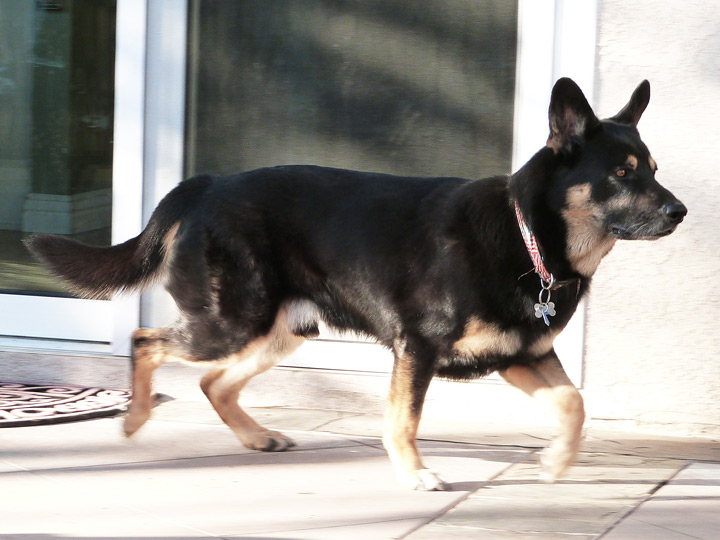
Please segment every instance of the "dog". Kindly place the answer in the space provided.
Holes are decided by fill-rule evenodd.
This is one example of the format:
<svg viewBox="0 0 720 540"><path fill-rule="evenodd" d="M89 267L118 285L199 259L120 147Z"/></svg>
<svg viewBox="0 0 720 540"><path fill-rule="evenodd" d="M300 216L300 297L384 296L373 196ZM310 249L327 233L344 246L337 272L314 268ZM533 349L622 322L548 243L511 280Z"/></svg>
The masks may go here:
<svg viewBox="0 0 720 540"><path fill-rule="evenodd" d="M115 292L142 290L161 280L179 308L180 319L169 328L139 328L132 334L133 396L124 424L125 435L132 436L150 417L152 371L168 360L182 360L210 367L199 384L215 410L246 447L263 451L283 451L296 444L287 436L260 426L238 406L238 394L249 379L275 365L308 339L318 337L320 321L332 328L371 336L395 354L383 441L399 479L409 487L433 491L448 488L439 475L424 466L415 441L426 391L432 378L473 379L497 371L508 383L549 404L559 418L560 431L542 455L543 475L556 479L572 464L578 451L585 415L582 397L565 373L553 348L553 339L565 327L589 287L593 273L617 240L657 239L672 233L687 214L687 208L655 179L657 165L635 128L650 99L650 84L643 80L619 114L599 121L577 84L565 77L554 84L549 109L550 134L546 144L517 173L478 180L405 177L303 165L264 168L227 177L203 175L183 181L161 201L141 235L113 247L93 247L56 235L36 234L27 241L29 249L76 293L89 298L108 298Z"/></svg>

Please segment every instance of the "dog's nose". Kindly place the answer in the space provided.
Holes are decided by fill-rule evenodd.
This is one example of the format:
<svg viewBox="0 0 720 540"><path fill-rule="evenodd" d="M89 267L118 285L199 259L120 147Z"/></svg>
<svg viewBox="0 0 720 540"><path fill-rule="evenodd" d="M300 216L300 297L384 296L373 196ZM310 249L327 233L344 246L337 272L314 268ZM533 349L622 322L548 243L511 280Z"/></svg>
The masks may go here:
<svg viewBox="0 0 720 540"><path fill-rule="evenodd" d="M679 201L675 201L667 204L662 207L662 212L668 219L674 223L678 223L682 222L688 211L684 204Z"/></svg>

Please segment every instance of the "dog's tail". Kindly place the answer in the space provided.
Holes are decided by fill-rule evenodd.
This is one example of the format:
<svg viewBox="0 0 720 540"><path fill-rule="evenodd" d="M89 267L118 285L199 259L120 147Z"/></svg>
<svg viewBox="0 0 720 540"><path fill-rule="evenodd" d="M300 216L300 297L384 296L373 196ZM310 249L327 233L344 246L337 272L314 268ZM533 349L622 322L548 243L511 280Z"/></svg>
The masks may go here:
<svg viewBox="0 0 720 540"><path fill-rule="evenodd" d="M107 247L91 246L69 238L53 234L34 234L24 242L34 256L43 262L53 274L65 281L71 291L85 298L108 299L115 292L141 290L151 285L158 277L168 254L182 217L194 207L211 181L211 177L196 177L181 183L162 200L152 215L147 226L141 234L123 243Z"/></svg>

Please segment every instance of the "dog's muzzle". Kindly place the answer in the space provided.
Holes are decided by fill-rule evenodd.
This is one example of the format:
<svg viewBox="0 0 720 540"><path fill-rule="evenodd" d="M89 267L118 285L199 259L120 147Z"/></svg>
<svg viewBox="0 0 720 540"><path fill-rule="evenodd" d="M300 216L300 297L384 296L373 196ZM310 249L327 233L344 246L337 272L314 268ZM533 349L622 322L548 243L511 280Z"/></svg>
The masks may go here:
<svg viewBox="0 0 720 540"><path fill-rule="evenodd" d="M684 204L677 200L665 204L653 213L652 217L638 220L630 218L626 215L616 215L614 219L610 219L607 230L609 234L618 239L627 240L638 240L642 239L649 240L658 239L671 234L684 219L688 212Z"/></svg>

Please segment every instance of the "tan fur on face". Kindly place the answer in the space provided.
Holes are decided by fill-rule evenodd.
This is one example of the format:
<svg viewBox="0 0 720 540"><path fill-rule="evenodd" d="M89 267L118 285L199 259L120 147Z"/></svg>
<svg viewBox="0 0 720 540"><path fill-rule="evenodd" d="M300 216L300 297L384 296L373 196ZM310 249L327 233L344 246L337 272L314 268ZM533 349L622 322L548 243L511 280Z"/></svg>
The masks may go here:
<svg viewBox="0 0 720 540"><path fill-rule="evenodd" d="M476 318L471 318L466 325L464 335L453 345L453 351L462 356L473 356L485 353L497 353L507 355L517 354L521 347L521 339L518 331L503 331L497 325L485 322Z"/></svg>
<svg viewBox="0 0 720 540"><path fill-rule="evenodd" d="M648 159L649 165L652 171L657 171L658 167L657 168L657 164L655 161L652 157L653 156L649 156Z"/></svg>
<svg viewBox="0 0 720 540"><path fill-rule="evenodd" d="M566 208L561 212L567 227L567 256L574 269L582 275L591 276L596 270L601 260L610 250L616 241L603 230L601 209L591 198L591 184L582 184L568 189Z"/></svg>
<svg viewBox="0 0 720 540"><path fill-rule="evenodd" d="M638 161L637 157L633 155L629 155L626 161L626 166L631 169L636 170L638 165Z"/></svg>

